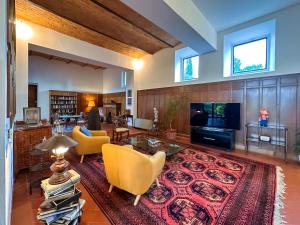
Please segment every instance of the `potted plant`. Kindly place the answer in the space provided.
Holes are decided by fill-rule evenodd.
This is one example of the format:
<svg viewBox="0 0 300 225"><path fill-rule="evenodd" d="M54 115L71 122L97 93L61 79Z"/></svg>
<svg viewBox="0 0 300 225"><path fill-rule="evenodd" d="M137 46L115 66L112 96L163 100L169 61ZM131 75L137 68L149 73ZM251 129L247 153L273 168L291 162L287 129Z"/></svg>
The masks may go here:
<svg viewBox="0 0 300 225"><path fill-rule="evenodd" d="M165 122L164 126L165 130L165 135L167 139L176 139L176 135L177 131L172 126L173 121L175 120L178 112L180 108L182 108L185 104L186 101L184 97L176 96L172 96L170 97L169 97L166 106L167 104L167 107L165 117Z"/></svg>

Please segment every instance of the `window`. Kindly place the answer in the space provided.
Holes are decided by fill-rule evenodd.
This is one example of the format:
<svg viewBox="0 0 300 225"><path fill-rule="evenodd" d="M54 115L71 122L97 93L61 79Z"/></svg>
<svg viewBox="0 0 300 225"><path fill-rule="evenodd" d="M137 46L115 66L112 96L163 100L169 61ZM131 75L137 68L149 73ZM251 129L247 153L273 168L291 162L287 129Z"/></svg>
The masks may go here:
<svg viewBox="0 0 300 225"><path fill-rule="evenodd" d="M122 71L121 74L121 87L126 87L127 85L127 71Z"/></svg>
<svg viewBox="0 0 300 225"><path fill-rule="evenodd" d="M267 38L263 38L261 39L252 41L233 46L233 63L232 61L233 69L233 74L263 70L267 69Z"/></svg>
<svg viewBox="0 0 300 225"><path fill-rule="evenodd" d="M192 49L188 47L184 47L186 48L181 48L176 50L175 53L175 82L179 82L192 81L198 79L199 75L199 56L197 52L196 52Z"/></svg>
<svg viewBox="0 0 300 225"><path fill-rule="evenodd" d="M183 81L187 81L191 80L198 79L199 69L199 56L194 56L192 57L184 58L182 64L183 67L182 72L183 70L182 79Z"/></svg>
<svg viewBox="0 0 300 225"><path fill-rule="evenodd" d="M227 77L245 75L251 75L259 73L270 72L275 71L275 63L276 21L275 19L244 28L228 34L224 35L223 50L223 76Z"/></svg>

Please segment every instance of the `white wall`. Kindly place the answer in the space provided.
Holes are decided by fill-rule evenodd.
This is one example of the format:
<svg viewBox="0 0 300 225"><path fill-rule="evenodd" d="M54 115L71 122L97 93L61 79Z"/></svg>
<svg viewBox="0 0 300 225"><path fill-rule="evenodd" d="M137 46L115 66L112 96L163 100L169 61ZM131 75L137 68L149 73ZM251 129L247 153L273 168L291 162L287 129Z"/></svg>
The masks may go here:
<svg viewBox="0 0 300 225"><path fill-rule="evenodd" d="M241 79L255 77L270 76L296 73L300 73L300 27L298 24L300 20L300 6L299 4L283 10L254 20L234 27L222 32L218 33L218 44L217 51L200 56L200 69L199 80L190 82L174 83L174 63L175 49L164 49L153 55L143 56L144 66L140 71L136 71L134 78L134 85L137 90L173 86L184 85L196 83L205 83L237 79ZM274 72L265 73L235 77L223 78L223 39L224 35L252 25L266 21L271 19L276 19L276 63Z"/></svg>
<svg viewBox="0 0 300 225"><path fill-rule="evenodd" d="M73 64L71 63L67 64L63 62L55 60L49 60L41 57L35 56L29 56L29 73L28 71L29 78L29 83L34 83L38 84L38 106L41 107L41 114L42 118L49 119L49 90L76 91L81 92L85 92L102 93L102 70L96 70L92 68L88 67L82 67L79 65Z"/></svg>
<svg viewBox="0 0 300 225"><path fill-rule="evenodd" d="M103 93L109 93L124 92L129 89L133 89L133 71L131 70L126 70L127 72L127 85L126 87L122 87L121 84L121 71L125 69L117 68L110 69L112 68L103 70ZM132 105L128 105L127 102L127 97L126 100L126 109L130 109L132 113L134 102L132 102ZM126 94L127 96L127 91Z"/></svg>
<svg viewBox="0 0 300 225"><path fill-rule="evenodd" d="M126 87L122 87L121 84L121 73L122 69L112 69L111 68L103 70L103 93L107 93L124 92L126 89Z"/></svg>
<svg viewBox="0 0 300 225"><path fill-rule="evenodd" d="M16 82L17 94L16 99L17 111L16 120L22 120L22 113L23 107L27 107L28 103L28 45L31 44L58 51L88 59L118 67L120 67L128 69L132 69L132 58L110 50L91 44L57 32L31 23L26 23L32 29L32 36L28 39L24 40L17 36L17 48L16 71Z"/></svg>

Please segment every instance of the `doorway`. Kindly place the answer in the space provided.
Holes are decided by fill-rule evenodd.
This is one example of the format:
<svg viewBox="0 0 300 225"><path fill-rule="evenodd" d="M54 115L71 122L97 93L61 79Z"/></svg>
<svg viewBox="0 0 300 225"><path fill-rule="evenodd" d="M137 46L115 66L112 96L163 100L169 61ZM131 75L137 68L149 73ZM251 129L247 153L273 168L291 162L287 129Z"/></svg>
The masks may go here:
<svg viewBox="0 0 300 225"><path fill-rule="evenodd" d="M37 107L37 95L38 85L36 84L29 84L28 87L28 107Z"/></svg>

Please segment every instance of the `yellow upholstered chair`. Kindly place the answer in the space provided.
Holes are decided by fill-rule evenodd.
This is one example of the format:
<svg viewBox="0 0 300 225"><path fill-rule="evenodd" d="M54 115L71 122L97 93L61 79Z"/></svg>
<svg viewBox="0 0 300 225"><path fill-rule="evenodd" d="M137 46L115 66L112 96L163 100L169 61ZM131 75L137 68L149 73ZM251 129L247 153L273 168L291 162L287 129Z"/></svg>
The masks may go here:
<svg viewBox="0 0 300 225"><path fill-rule="evenodd" d="M80 126L75 126L73 130L73 139L77 141L78 143L76 147L75 146L77 153L82 156L81 157L80 163L82 163L84 158L84 155L91 154L100 153L102 149L102 145L106 143L110 143L110 137L108 136L106 131L102 130L98 130L96 131L90 130L91 135L93 136L88 136L84 134L80 131Z"/></svg>
<svg viewBox="0 0 300 225"><path fill-rule="evenodd" d="M141 195L145 193L150 187L152 183L156 180L158 187L159 183L157 178L161 172L165 163L166 156L164 152L157 152L155 155L151 156L143 154L127 146L122 146L111 144L104 144L102 147L102 152L106 175L107 179L110 184L109 192L111 192L114 186L126 191L136 196L134 203L134 205L137 205Z"/></svg>

